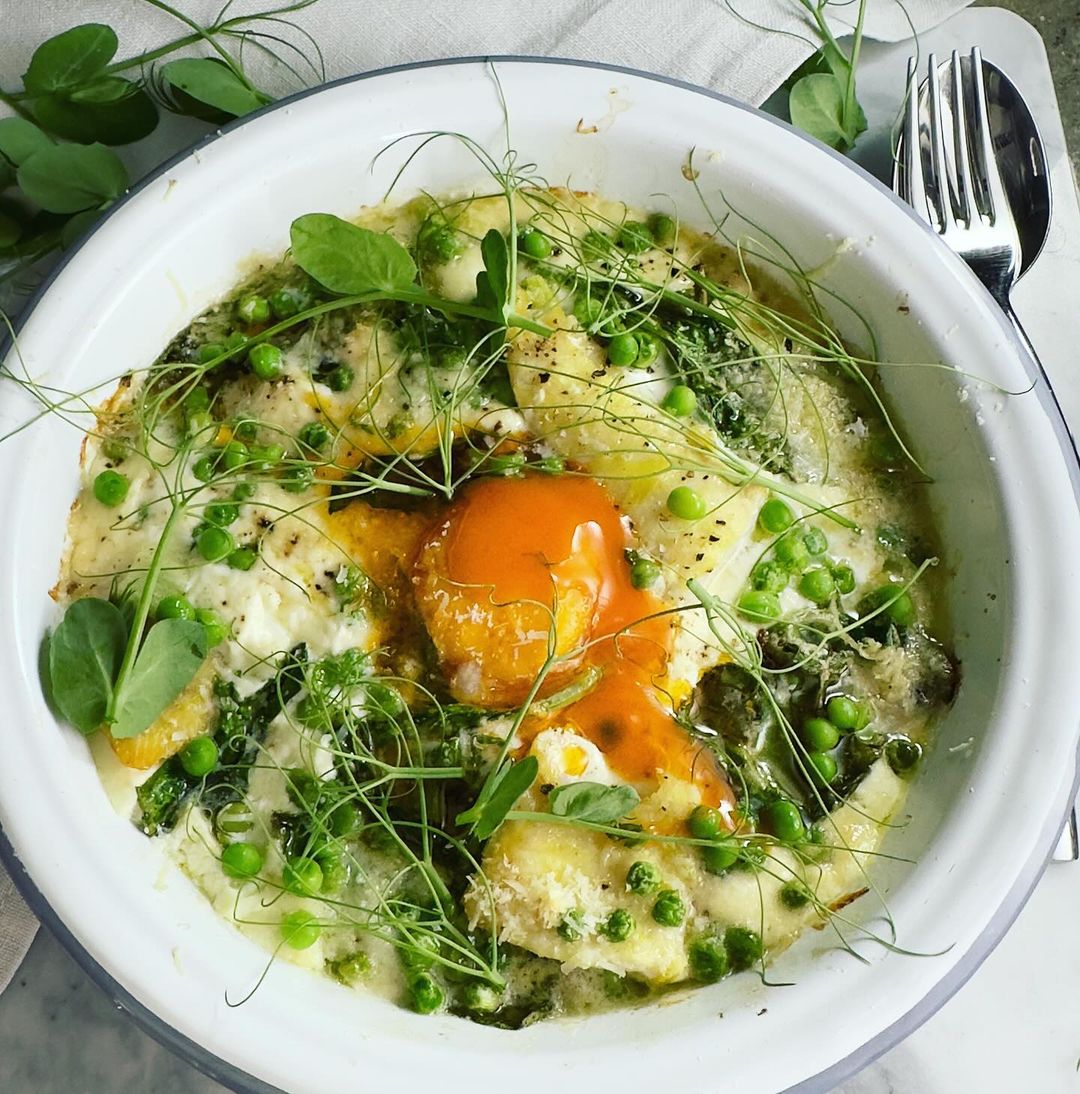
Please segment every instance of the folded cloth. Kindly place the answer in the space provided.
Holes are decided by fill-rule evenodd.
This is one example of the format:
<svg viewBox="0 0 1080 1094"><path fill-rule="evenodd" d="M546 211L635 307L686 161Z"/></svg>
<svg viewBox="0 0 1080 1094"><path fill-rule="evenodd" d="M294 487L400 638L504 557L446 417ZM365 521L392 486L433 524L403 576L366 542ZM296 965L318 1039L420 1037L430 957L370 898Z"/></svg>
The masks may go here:
<svg viewBox="0 0 1080 1094"><path fill-rule="evenodd" d="M307 83L423 59L504 54L556 56L624 65L699 84L752 104L760 104L819 44L810 15L801 0L550 0L538 5L498 0L319 0L288 18L311 37L309 42L294 34L290 38L317 63L317 42L325 69L316 73L294 54L289 59ZM119 59L134 56L188 33L189 28L158 8L125 0L41 0L20 6L18 18L5 20L0 43L0 89L15 89L35 47L47 37L78 23L103 22L115 27L120 39ZM867 36L893 42L928 29L967 5L965 0L868 0L864 30ZM8 985L34 935L37 923L0 867L0 991ZM132 160L135 167L166 159L191 139L190 125L167 117ZM279 96L304 86L286 67L273 63L248 46L244 54L261 86ZM186 16L205 25L215 20L222 0L172 0ZM848 0L827 8L834 33L849 31L858 4ZM229 17L281 5L248 1L231 6Z"/></svg>

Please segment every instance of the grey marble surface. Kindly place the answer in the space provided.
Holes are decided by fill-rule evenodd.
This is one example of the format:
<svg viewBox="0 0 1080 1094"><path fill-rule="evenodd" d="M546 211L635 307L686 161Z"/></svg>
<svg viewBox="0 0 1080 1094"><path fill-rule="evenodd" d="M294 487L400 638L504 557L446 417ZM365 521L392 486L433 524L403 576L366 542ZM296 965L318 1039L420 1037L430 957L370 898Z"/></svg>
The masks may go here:
<svg viewBox="0 0 1080 1094"><path fill-rule="evenodd" d="M1080 863L1052 867L1009 935L966 987L927 1025L858 1076L845 1083L835 1094L946 1094L973 1089L983 1094L1064 1094L1080 1090L1080 933L1075 928L1075 910L1080 904ZM213 1094L223 1089L159 1046L116 1009L46 931L42 929L9 989L0 996L0 1094ZM1072 383L1076 343L1054 311L1052 284L1080 284L1077 238L1057 240L1033 271L1016 300L1074 422L1080 419L1080 384ZM1059 82L1068 77L1066 58L1072 57L1080 14L1077 0L1025 0L1015 6L1039 9L1037 26L1051 47ZM1066 125L1076 140L1076 72L1065 95ZM1060 57L1053 53L1054 42L1067 44ZM1068 372L1054 376L1057 362ZM1047 267L1056 252L1057 266Z"/></svg>

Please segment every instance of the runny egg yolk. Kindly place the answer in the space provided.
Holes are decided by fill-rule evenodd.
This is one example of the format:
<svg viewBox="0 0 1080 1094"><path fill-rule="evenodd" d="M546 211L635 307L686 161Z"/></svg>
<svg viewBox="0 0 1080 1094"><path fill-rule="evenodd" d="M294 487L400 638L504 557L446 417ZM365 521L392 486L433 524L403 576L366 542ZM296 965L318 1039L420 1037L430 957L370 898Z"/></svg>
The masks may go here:
<svg viewBox="0 0 1080 1094"><path fill-rule="evenodd" d="M672 639L672 624L655 595L632 587L625 556L629 535L612 501L600 484L586 477L527 474L521 477L480 479L466 488L441 516L420 547L413 570L415 599L456 699L489 708L508 708L524 702L548 659L555 656L536 698L553 693L594 665L601 670L598 684L579 700L546 717L529 717L521 730L527 740L551 723L566 726L597 745L612 770L630 782L654 781L663 774L694 782L708 805L732 800L731 791L711 754L691 740L654 683L664 674Z"/></svg>

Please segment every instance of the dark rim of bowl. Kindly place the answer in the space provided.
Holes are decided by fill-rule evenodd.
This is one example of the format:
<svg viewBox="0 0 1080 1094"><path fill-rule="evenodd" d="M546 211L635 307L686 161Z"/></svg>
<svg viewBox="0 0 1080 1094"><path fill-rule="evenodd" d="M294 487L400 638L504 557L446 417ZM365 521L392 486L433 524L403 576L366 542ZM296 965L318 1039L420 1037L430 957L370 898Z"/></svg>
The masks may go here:
<svg viewBox="0 0 1080 1094"><path fill-rule="evenodd" d="M254 120L332 88L401 72L462 65L555 65L624 74L698 94L763 119L837 160L887 197L924 230L945 261L962 263L919 216L887 187L854 162L783 121L738 100L692 83L631 67L574 59L510 54L448 58L404 63L348 76L287 96L212 132L165 161L133 186L97 221L87 236L65 253L36 290L0 344L0 360L6 357L22 327L50 287L97 229L149 185L190 156ZM1014 922L1040 879L1080 787L1079 767L1062 817L1045 825L1039 851L1023 866L1009 894L978 939L928 993L906 1013L859 1048L821 1072L790 1087L781 1094L822 1094L870 1064L928 1020L967 982ZM98 987L148 1034L204 1074L240 1094L282 1094L278 1089L225 1061L171 1026L129 992L86 950L40 892L0 826L0 857L20 894L34 913ZM1080 507L1080 457L1042 362L1031 356L1004 316L995 306L1003 333L1016 348L1051 424L1069 472L1075 499ZM968 270L974 292L990 295Z"/></svg>

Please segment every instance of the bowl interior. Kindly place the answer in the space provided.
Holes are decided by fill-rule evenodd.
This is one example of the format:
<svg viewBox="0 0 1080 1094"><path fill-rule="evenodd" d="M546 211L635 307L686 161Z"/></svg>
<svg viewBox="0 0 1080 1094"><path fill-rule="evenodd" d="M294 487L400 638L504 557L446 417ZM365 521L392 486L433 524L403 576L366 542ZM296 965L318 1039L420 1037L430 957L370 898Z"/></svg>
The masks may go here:
<svg viewBox="0 0 1080 1094"><path fill-rule="evenodd" d="M10 529L0 556L0 621L6 654L0 676L10 706L0 736L21 762L0 768L0 823L41 893L89 954L163 1021L212 1055L289 1090L329 1089L346 1077L374 1073L393 1090L436 1076L450 1092L475 1086L474 1063L510 1065L518 1089L543 1091L572 1071L574 1087L616 1079L625 1090L653 1089L660 1079L700 1088L703 1074L736 1075L743 1090L776 1091L823 1072L880 1036L946 980L957 981L987 932L1013 915L1045 856L1071 786L1080 700L1080 675L1064 671L1079 650L1071 633L1045 642L1043 621L1080 609L1075 560L1066 549L1080 534L1070 478L1053 424L1037 393L1007 397L991 387L1022 391L1030 379L991 304L964 269L888 196L836 157L760 115L694 91L624 72L508 59L495 66L506 99L512 147L547 179L642 205L675 202L683 219L705 229L711 220L683 170L692 147L698 187L730 237L777 254L765 231L822 284L826 305L846 336L868 345L867 320L885 361L884 384L929 475L948 573L946 608L963 674L960 696L907 803L912 820L891 834L886 850L914 861L883 861L875 871L905 947L933 956L907 957L865 945L866 966L839 952L828 932L805 939L776 963L771 977L794 988L767 988L746 976L631 1012L539 1025L511 1034L447 1018L422 1018L279 962L244 1006L228 1006L254 986L267 957L220 918L156 847L110 809L82 739L50 715L36 680L40 642L56 615L49 599L77 474L80 415L52 415L0 446L0 499ZM395 139L426 130L464 131L500 157L505 150L502 111L491 67L475 62L391 72L332 87L260 115L165 170L109 217L47 289L21 331L8 368L65 391L106 390L120 373L148 365L174 333L231 286L252 254L283 252L292 217L315 210L349 215L384 196L410 143L376 155ZM445 138L427 148L399 181L401 195L492 184L461 144ZM36 396L9 386L0 408L0 428L22 420ZM849 910L885 931L878 906L862 901Z"/></svg>

